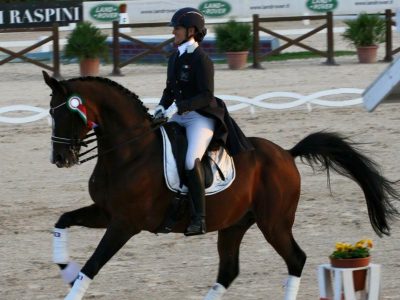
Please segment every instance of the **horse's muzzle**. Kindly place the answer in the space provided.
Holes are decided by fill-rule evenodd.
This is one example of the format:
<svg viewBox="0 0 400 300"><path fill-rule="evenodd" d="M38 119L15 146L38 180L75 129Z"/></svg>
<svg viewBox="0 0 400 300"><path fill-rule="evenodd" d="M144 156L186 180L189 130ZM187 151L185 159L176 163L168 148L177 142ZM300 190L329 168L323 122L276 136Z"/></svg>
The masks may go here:
<svg viewBox="0 0 400 300"><path fill-rule="evenodd" d="M68 152L64 154L60 153L56 154L54 152L51 159L51 163L55 164L58 168L68 168L79 163L78 157L78 153L75 153L77 152L71 150L71 151Z"/></svg>

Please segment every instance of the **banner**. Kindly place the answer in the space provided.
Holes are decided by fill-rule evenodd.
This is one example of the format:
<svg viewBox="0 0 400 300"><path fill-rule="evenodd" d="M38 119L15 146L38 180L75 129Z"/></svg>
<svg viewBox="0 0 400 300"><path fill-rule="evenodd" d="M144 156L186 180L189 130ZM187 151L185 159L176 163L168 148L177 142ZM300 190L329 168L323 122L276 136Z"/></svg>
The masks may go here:
<svg viewBox="0 0 400 300"><path fill-rule="evenodd" d="M65 26L70 23L74 23L82 20L83 16L82 1L58 1L53 3L26 3L4 4L0 5L0 29L5 28L37 27L48 27L57 22L60 26Z"/></svg>
<svg viewBox="0 0 400 300"><path fill-rule="evenodd" d="M131 23L169 22L175 10L188 6L196 8L203 12L208 23L228 20L232 18L240 20L250 20L253 14L258 14L262 17L280 17L310 15L320 15L330 11L337 15L357 14L361 12L374 13L382 13L387 9L391 9L395 11L400 5L400 0L193 0L189 1L177 0L137 0L133 1L106 1L84 2L84 19L96 23L109 23L114 20L118 20L122 5L125 9Z"/></svg>

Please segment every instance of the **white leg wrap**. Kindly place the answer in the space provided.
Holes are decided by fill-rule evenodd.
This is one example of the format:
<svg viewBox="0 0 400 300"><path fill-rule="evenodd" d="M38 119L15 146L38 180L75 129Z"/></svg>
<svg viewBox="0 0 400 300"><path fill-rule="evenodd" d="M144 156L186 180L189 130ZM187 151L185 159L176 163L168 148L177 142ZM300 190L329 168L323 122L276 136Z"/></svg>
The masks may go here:
<svg viewBox="0 0 400 300"><path fill-rule="evenodd" d="M72 261L68 263L68 264L64 269L60 271L62 279L63 279L65 283L69 284L74 281L77 277L81 268L79 264L74 261Z"/></svg>
<svg viewBox="0 0 400 300"><path fill-rule="evenodd" d="M82 299L90 284L92 280L86 276L86 275L81 272L80 271L77 278L75 281L73 286L68 294L65 298L64 300L80 300Z"/></svg>
<svg viewBox="0 0 400 300"><path fill-rule="evenodd" d="M53 262L55 263L62 264L66 264L69 262L69 258L67 246L67 229L64 229L54 228L53 235Z"/></svg>
<svg viewBox="0 0 400 300"><path fill-rule="evenodd" d="M284 300L296 300L299 288L300 282L300 277L289 275L289 276L285 285L285 295Z"/></svg>
<svg viewBox="0 0 400 300"><path fill-rule="evenodd" d="M222 285L218 283L215 283L211 289L208 292L204 300L221 300L223 295L226 291L226 288Z"/></svg>

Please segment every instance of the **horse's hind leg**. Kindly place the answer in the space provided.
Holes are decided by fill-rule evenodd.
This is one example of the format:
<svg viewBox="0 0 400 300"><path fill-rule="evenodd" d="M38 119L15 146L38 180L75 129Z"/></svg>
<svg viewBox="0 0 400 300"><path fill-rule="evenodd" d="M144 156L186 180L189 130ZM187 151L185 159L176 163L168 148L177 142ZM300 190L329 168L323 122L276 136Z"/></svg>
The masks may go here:
<svg viewBox="0 0 400 300"><path fill-rule="evenodd" d="M61 276L66 283L72 284L78 275L80 268L78 264L70 260L67 247L67 228L73 226L82 226L92 228L105 228L108 226L109 220L108 216L97 206L95 204L65 213L61 216L55 225L53 236L53 260L61 269Z"/></svg>
<svg viewBox="0 0 400 300"><path fill-rule="evenodd" d="M302 272L306 259L306 255L298 245L293 237L291 228L293 224L294 216L294 211L293 214L293 218L289 217L289 219L286 214L275 212L274 217L268 213L269 217L259 218L257 217L257 224L264 236L277 252L284 260L287 266L289 275L285 288L285 300L296 300Z"/></svg>
<svg viewBox="0 0 400 300"><path fill-rule="evenodd" d="M219 231L218 236L219 269L217 281L209 291L204 300L217 300L222 299L222 296L233 281L239 274L239 248L243 237L245 233L255 221L254 216L249 212L236 224L228 228Z"/></svg>

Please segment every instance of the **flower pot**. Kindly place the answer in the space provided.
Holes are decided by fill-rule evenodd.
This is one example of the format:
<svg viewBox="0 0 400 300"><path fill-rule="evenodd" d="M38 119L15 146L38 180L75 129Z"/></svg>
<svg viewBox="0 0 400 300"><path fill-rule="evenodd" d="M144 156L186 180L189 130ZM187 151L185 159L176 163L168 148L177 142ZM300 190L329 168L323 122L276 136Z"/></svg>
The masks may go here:
<svg viewBox="0 0 400 300"><path fill-rule="evenodd" d="M247 63L248 53L250 52L246 51L242 51L238 52L226 52L227 59L229 68L233 70L244 69Z"/></svg>
<svg viewBox="0 0 400 300"><path fill-rule="evenodd" d="M332 267L339 268L357 268L366 267L369 265L371 257L369 255L368 257L362 258L356 258L342 259L330 258L331 263ZM364 290L365 288L366 279L367 271L366 269L362 270L357 270L353 272L353 274L354 290L357 291Z"/></svg>
<svg viewBox="0 0 400 300"><path fill-rule="evenodd" d="M81 76L98 76L99 74L99 68L100 62L99 58L85 58L80 61L80 72Z"/></svg>
<svg viewBox="0 0 400 300"><path fill-rule="evenodd" d="M378 47L377 45L373 45L371 46L367 46L357 47L357 51L358 57L360 63L375 63L377 59L377 51Z"/></svg>

